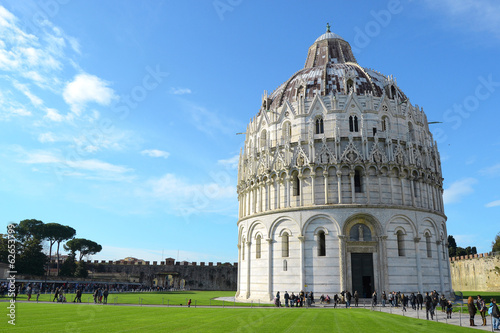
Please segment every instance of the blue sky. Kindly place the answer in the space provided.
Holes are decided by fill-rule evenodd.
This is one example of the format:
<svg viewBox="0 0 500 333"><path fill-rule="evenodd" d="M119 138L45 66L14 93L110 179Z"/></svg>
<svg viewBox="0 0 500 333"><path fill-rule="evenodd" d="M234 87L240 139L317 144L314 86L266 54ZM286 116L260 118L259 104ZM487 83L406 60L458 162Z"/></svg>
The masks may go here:
<svg viewBox="0 0 500 333"><path fill-rule="evenodd" d="M272 91L304 65L308 48L330 23L333 31L352 44L359 65L393 75L412 103L423 107L430 121L444 122L431 127L440 148L445 182L445 204L449 233L455 236L459 246L475 245L481 253L490 251L493 238L500 229L500 139L499 135L500 71L497 58L500 53L500 4L493 0L435 1L259 1L237 0L181 1L14 1L0 1L0 208L4 225L29 218L69 225L77 229L77 237L91 239L103 245L103 251L91 259L115 260L128 256L160 261L162 256L191 261L237 261L237 229L236 162L245 137L234 134L245 131L248 120L257 113L264 90Z"/></svg>

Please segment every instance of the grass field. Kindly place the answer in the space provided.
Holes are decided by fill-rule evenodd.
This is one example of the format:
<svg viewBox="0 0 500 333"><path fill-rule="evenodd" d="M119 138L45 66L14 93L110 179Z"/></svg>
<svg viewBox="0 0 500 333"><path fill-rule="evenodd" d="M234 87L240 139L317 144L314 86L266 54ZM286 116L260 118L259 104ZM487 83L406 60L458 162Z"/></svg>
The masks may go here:
<svg viewBox="0 0 500 333"><path fill-rule="evenodd" d="M188 299L191 299L193 305L214 306L222 306L223 302L212 299L219 297L234 297L236 292L234 291L180 291L178 292L152 292L130 293L113 293L108 295L108 303L112 304L116 303L121 304L165 305L186 305ZM83 294L81 298L83 303L93 303L93 298L92 294ZM38 301L53 301L53 294L41 294ZM67 301L71 302L75 299L75 294L65 294ZM27 300L27 296L23 294L18 296L18 300ZM236 303L236 306L250 306L252 303ZM36 295L32 295L31 301L36 300ZM224 302L224 305L229 305L228 302ZM229 303L232 305L235 303Z"/></svg>
<svg viewBox="0 0 500 333"><path fill-rule="evenodd" d="M361 309L331 309L319 308L313 309L297 308L210 308L115 306L107 306L90 304L32 303L16 303L16 326L8 325L6 315L0 324L0 331L31 332L163 332L320 332L385 332L389 331L400 332L467 332L469 328L455 326ZM8 304L1 302L0 306Z"/></svg>

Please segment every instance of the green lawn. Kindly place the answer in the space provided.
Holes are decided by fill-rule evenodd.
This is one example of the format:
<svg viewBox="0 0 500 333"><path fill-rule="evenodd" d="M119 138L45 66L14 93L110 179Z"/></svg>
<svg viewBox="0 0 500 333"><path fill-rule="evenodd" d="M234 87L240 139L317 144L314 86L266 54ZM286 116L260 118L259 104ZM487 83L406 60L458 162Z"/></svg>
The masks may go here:
<svg viewBox="0 0 500 333"><path fill-rule="evenodd" d="M474 291L462 291L464 298L469 298L467 297L472 296L475 300L477 297L477 295L481 295L489 304L491 297L495 298L498 303L500 300L500 292L492 292Z"/></svg>
<svg viewBox="0 0 500 333"><path fill-rule="evenodd" d="M16 303L16 326L8 325L6 315L0 324L0 331L39 332L150 332L277 332L399 332L465 332L471 330L468 328L376 312L363 309L332 309L318 308L314 309L298 308L210 308L165 307L109 306L89 304L70 304ZM1 306L9 304L2 302Z"/></svg>
<svg viewBox="0 0 500 333"><path fill-rule="evenodd" d="M192 299L192 305L215 306L231 305L232 306L251 306L253 303L236 303L219 301L213 300L213 298L222 297L234 297L236 291L181 291L177 292L166 292L124 293L109 294L108 299L108 304L132 304L155 305L186 305L188 299ZM93 298L92 294L82 294L82 303L93 303ZM50 294L41 294L38 301L52 301L54 296ZM67 301L70 302L74 301L75 294L65 294ZM23 294L18 296L18 300L27 300L27 296ZM31 301L36 301L36 295L32 295ZM262 306L273 306L268 304L260 304ZM253 305L259 305L258 302L254 302Z"/></svg>

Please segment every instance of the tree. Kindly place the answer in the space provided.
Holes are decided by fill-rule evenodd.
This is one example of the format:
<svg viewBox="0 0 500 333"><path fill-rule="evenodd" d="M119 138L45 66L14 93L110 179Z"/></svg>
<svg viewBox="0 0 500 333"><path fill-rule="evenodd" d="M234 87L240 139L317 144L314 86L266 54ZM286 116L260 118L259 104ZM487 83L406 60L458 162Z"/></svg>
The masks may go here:
<svg viewBox="0 0 500 333"><path fill-rule="evenodd" d="M46 255L43 252L42 241L45 237L44 232L44 222L34 219L27 219L22 221L18 224L14 224L14 236L16 240L16 271L21 274L40 275L44 275L45 269L44 267L47 259Z"/></svg>
<svg viewBox="0 0 500 333"><path fill-rule="evenodd" d="M59 253L60 243L67 240L71 239L75 236L76 232L77 231L73 228L68 226L62 226L61 224L61 226L58 233L56 237L57 247L57 252L56 250L57 256L57 270L59 274Z"/></svg>
<svg viewBox="0 0 500 333"><path fill-rule="evenodd" d="M57 252L56 250L57 258L57 270L59 274L59 253L60 243L66 240L68 240L74 237L77 231L74 228L56 223L47 223L44 227L45 230L44 235L46 239L48 239L50 247L49 248L49 256L51 260L51 255L52 251L52 247L57 241Z"/></svg>
<svg viewBox="0 0 500 333"><path fill-rule="evenodd" d="M496 236L494 242L492 242L492 252L500 252L500 231Z"/></svg>
<svg viewBox="0 0 500 333"><path fill-rule="evenodd" d="M451 235L449 235L448 238L448 242L449 256L452 257L456 256L457 246L456 242L453 236Z"/></svg>
<svg viewBox="0 0 500 333"><path fill-rule="evenodd" d="M61 266L60 273L59 271L59 276L65 276L70 277L74 276L77 268L77 264L75 262L75 255L74 253L70 253L70 254Z"/></svg>
<svg viewBox="0 0 500 333"><path fill-rule="evenodd" d="M42 221L34 219L27 219L22 221L18 224L14 224L15 235L17 240L22 243L35 239L42 240L45 238L44 231L44 224Z"/></svg>
<svg viewBox="0 0 500 333"><path fill-rule="evenodd" d="M40 276L44 275L45 271L45 264L48 257L42 252L43 248L39 239L35 238L30 240L29 240L24 243L21 251L16 256L16 270L20 273Z"/></svg>
<svg viewBox="0 0 500 333"><path fill-rule="evenodd" d="M65 247L64 245L65 250L69 250L73 253L79 252L79 262L83 261L82 260L83 256L87 255L91 255L99 252L102 250L102 246L97 243L93 241L81 238L74 238L66 243Z"/></svg>

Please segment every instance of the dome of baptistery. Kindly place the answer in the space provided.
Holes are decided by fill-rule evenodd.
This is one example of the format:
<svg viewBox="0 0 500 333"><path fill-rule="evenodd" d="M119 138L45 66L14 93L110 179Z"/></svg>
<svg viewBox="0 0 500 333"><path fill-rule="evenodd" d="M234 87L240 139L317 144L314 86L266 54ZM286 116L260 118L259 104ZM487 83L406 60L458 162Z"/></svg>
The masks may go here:
<svg viewBox="0 0 500 333"><path fill-rule="evenodd" d="M327 28L327 32L316 39L308 51L305 66L271 93L264 92L260 109L247 127L244 147L240 155L237 187L239 202L238 241L239 254L237 299L271 301L278 292L313 292L316 297L323 294L332 296L343 291L357 292L362 297L371 297L373 293L400 291L406 294L436 290L449 296L452 291L447 245L446 217L443 206L443 182L439 152L430 132L426 115L420 107L411 103L394 78L358 65L348 42Z"/></svg>

